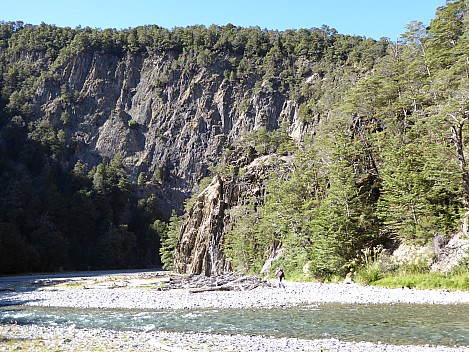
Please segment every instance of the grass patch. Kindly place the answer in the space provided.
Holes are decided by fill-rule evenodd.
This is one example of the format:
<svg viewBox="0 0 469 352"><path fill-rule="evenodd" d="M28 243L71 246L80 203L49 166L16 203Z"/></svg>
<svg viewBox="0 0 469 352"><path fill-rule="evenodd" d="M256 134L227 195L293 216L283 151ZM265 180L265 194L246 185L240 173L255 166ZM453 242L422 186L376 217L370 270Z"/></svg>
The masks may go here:
<svg viewBox="0 0 469 352"><path fill-rule="evenodd" d="M469 290L469 273L456 274L432 273L428 273L424 274L417 274L402 276L386 276L370 283L375 286L395 288L400 288L404 287L420 289L445 289L454 291L455 290Z"/></svg>
<svg viewBox="0 0 469 352"><path fill-rule="evenodd" d="M85 283L83 282L71 282L64 285L62 285L66 288L73 289L80 289L84 287L85 285Z"/></svg>
<svg viewBox="0 0 469 352"><path fill-rule="evenodd" d="M445 289L451 291L459 290L464 291L469 291L469 258L465 259L449 273L437 272L431 272L428 259L422 258L413 262L406 263L396 266L384 260L377 260L377 258L372 258L372 260L365 261L365 265L359 267L353 278L354 281L360 284L391 288L401 288L405 287L419 289Z"/></svg>
<svg viewBox="0 0 469 352"><path fill-rule="evenodd" d="M364 265L358 268L353 278L354 281L360 284L392 288L401 288L405 287L419 289L435 289L453 291L469 291L469 256L464 259L448 273L438 272L431 272L428 258L420 258L411 262L405 262L398 265L378 256L364 261Z"/></svg>

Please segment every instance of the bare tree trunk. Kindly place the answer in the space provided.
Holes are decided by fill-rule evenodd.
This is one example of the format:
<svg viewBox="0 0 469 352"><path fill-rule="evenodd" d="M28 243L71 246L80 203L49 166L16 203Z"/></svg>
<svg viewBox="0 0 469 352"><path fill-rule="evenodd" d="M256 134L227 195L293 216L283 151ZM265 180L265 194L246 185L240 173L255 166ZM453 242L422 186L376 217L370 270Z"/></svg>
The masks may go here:
<svg viewBox="0 0 469 352"><path fill-rule="evenodd" d="M460 167L462 174L462 186L463 193L462 197L463 205L465 209L465 214L463 220L462 230L464 234L468 234L469 222L469 173L467 167L466 159L464 154L463 129L464 125L468 118L467 114L465 114L464 118L455 125L451 126L452 139L454 144L455 144L457 156L459 161Z"/></svg>

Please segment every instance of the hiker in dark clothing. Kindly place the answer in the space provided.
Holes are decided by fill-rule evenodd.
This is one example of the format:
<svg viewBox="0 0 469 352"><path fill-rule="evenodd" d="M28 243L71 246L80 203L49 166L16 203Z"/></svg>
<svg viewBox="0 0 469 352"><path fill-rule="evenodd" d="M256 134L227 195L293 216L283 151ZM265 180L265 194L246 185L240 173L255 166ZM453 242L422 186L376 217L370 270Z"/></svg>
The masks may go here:
<svg viewBox="0 0 469 352"><path fill-rule="evenodd" d="M276 275L279 281L278 282L279 288L285 288L285 286L282 281L285 277L285 275L282 269L281 268L277 268L276 271Z"/></svg>

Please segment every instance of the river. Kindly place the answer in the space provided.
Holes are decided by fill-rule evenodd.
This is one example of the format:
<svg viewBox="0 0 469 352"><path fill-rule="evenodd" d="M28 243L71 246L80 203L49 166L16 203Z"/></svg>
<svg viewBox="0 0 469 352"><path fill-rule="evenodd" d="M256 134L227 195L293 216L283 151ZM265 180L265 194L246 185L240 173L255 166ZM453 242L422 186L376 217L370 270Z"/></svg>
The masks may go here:
<svg viewBox="0 0 469 352"><path fill-rule="evenodd" d="M101 328L115 330L156 331L185 332L189 331L209 333L257 335L281 337L293 337L309 339L326 338L335 338L346 341L362 341L400 345L420 345L469 346L469 304L460 305L362 304L343 304L327 303L325 304L283 308L179 310L167 310L93 309L80 309L16 306L0 307L0 323L33 324L44 326L73 326L79 328Z"/></svg>

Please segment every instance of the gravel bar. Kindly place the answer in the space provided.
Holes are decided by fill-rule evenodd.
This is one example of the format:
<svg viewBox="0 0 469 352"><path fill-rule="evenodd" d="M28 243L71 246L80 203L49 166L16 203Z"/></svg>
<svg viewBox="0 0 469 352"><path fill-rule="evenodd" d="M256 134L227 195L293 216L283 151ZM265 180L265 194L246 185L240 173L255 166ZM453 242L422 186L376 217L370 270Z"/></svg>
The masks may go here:
<svg viewBox="0 0 469 352"><path fill-rule="evenodd" d="M65 289L43 288L33 291L4 293L8 300L31 306L60 307L90 308L169 309L231 308L263 308L322 303L357 303L370 304L377 303L446 304L469 303L469 291L428 290L400 289L389 289L348 284L292 283L287 281L285 289L262 287L247 291L215 291L195 293L191 293L187 290L176 290L160 291L153 289L120 288L106 289Z"/></svg>

